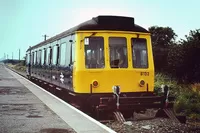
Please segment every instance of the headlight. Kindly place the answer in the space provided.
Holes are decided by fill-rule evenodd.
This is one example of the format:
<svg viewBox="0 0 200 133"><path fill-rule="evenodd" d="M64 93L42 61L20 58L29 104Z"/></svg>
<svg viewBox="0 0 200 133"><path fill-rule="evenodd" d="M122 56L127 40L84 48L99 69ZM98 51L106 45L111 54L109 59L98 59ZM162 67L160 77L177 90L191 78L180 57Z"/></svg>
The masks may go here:
<svg viewBox="0 0 200 133"><path fill-rule="evenodd" d="M94 80L92 83L93 87L97 87L99 85L98 81Z"/></svg>
<svg viewBox="0 0 200 133"><path fill-rule="evenodd" d="M139 84L142 88L145 84L145 81L144 80L140 80Z"/></svg>

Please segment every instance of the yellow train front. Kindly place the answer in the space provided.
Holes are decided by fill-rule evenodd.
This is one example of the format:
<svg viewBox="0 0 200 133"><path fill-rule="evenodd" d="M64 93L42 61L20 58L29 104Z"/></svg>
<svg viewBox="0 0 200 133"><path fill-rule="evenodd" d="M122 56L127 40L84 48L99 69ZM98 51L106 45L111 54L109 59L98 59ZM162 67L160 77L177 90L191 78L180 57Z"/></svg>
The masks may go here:
<svg viewBox="0 0 200 133"><path fill-rule="evenodd" d="M126 17L106 16L98 16L100 17L94 18L81 27L76 33L75 61L73 65L73 89L75 93L81 97L84 97L84 100L81 100L83 105L89 104L99 110L135 110L149 108L161 108L163 105L163 97L154 96L154 66L150 33L143 28L135 24L133 18Z"/></svg>

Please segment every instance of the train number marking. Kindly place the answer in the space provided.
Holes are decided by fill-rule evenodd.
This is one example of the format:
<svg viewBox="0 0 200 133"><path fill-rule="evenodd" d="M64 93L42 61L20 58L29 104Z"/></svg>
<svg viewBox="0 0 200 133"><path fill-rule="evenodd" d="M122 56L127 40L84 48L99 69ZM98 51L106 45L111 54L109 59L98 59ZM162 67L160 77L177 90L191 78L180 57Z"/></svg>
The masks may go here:
<svg viewBox="0 0 200 133"><path fill-rule="evenodd" d="M149 72L141 72L140 75L143 76L149 76Z"/></svg>

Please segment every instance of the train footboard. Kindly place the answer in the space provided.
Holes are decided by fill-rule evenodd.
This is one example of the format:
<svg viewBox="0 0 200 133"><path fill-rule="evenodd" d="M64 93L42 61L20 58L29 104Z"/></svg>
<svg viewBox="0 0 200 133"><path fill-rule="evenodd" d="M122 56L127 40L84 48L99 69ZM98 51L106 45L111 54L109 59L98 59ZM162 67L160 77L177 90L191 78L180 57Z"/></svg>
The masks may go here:
<svg viewBox="0 0 200 133"><path fill-rule="evenodd" d="M142 97L118 97L120 98L114 97L102 97L100 98L100 102L98 106L95 108L98 108L98 110L112 110L110 111L118 110L123 111L130 110L134 111L147 109L150 108L173 108L174 98L175 100L175 98L171 96L169 97L168 98L166 103L166 97L162 96L144 96Z"/></svg>
<svg viewBox="0 0 200 133"><path fill-rule="evenodd" d="M123 117L129 118L133 113L134 112L146 111L146 109L151 109L153 108L158 110L157 114L156 112L156 117L167 117L171 119L175 122L178 122L185 123L185 116L176 116L173 110L174 100L175 102L175 97L171 96L143 96L141 97L102 97L100 98L100 102L98 106L95 107L99 114L99 112L123 112L121 113L125 116Z"/></svg>

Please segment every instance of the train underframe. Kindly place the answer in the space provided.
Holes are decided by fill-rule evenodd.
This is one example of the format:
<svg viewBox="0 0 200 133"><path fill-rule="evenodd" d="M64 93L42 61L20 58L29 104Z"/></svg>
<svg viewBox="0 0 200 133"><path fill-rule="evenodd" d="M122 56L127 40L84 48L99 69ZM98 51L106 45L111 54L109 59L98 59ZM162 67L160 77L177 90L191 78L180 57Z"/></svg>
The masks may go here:
<svg viewBox="0 0 200 133"><path fill-rule="evenodd" d="M156 116L162 116L169 117L177 122L180 122L185 123L185 117L175 116L174 112L173 111L173 107L175 99L176 98L172 96L168 96L169 89L165 89L164 93L163 94L159 96L152 92L143 92L121 93L115 93L117 92L111 93L107 93L97 94L93 93L87 94L81 94L72 92L68 90L48 83L39 79L31 77L33 78L30 79L43 87L50 92L56 95L69 103L84 112L86 112L97 119L103 119L105 118L101 116L104 116L110 113L116 112L120 112L120 115L123 115L124 118L128 118L132 116L134 112L138 112L153 108L159 110L157 114L159 114Z"/></svg>

